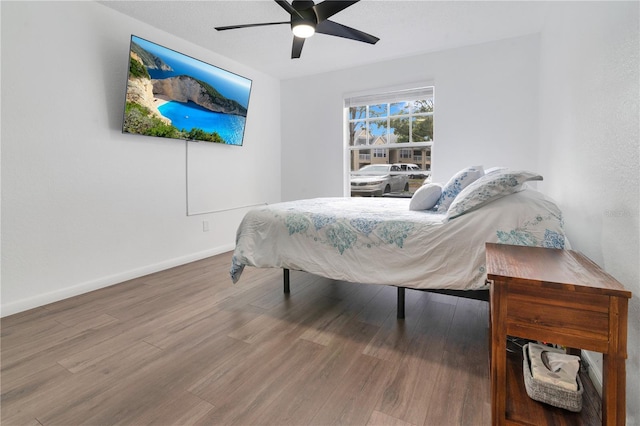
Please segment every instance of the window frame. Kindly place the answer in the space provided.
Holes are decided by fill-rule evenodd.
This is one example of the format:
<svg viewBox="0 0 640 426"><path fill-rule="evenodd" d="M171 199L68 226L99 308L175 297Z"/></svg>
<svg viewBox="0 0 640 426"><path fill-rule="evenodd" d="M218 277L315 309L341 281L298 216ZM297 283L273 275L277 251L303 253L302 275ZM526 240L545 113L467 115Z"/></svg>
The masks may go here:
<svg viewBox="0 0 640 426"><path fill-rule="evenodd" d="M371 162L376 158L386 158L388 162L393 157L390 150L411 150L429 148L431 154L435 143L435 86L433 82L415 85L410 88L399 88L387 90L370 91L365 93L353 94L344 96L344 166L345 173L344 186L344 196L351 196L350 180L353 154L362 157L362 151L368 150ZM412 141L414 121L421 117L432 117L433 137L428 141ZM399 118L408 120L409 142L391 142L393 133L390 121ZM414 112L413 101L432 99L431 112ZM407 114L392 115L392 103L407 102L411 105ZM371 133L371 122L386 120L386 126L385 133L378 135ZM366 107L364 117L350 118L350 107ZM369 107L378 107L386 103L386 117L372 115ZM353 146L351 142L350 123L364 124L362 128L357 126ZM386 150L386 156L375 156L376 150ZM409 159L414 163L412 154L410 158L401 157L405 160ZM367 141L360 144L356 143L358 139ZM429 159L428 167L432 170L432 163ZM357 136L364 131L365 135ZM360 151L360 153L354 154L353 151Z"/></svg>

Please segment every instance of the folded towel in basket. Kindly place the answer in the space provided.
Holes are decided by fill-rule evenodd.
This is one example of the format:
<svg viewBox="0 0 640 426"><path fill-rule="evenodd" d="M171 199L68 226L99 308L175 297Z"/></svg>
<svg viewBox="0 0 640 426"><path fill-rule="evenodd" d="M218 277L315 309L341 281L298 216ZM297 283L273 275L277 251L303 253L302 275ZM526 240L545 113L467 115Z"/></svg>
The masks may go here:
<svg viewBox="0 0 640 426"><path fill-rule="evenodd" d="M577 391L577 385L576 377L579 369L579 364L580 358L576 356L565 354L562 350L538 344L529 343L528 346L531 371L533 379L548 383L568 390Z"/></svg>

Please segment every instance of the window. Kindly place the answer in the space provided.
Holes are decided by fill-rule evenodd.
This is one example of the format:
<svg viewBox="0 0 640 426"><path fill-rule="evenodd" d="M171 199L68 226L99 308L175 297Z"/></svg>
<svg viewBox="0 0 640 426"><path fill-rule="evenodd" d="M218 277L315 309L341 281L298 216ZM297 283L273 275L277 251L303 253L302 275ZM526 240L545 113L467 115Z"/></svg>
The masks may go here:
<svg viewBox="0 0 640 426"><path fill-rule="evenodd" d="M400 152L400 156L401 160L406 160L410 162L413 161L413 150L411 149L401 149Z"/></svg>
<svg viewBox="0 0 640 426"><path fill-rule="evenodd" d="M366 195L379 196L388 193L401 193L409 195L431 176L431 151L434 141L434 86L413 89L361 96L356 96L345 99L346 124L348 129L346 148L349 152L352 195ZM398 175L391 175L385 180L376 179L377 187L366 188L358 174L363 175L372 168L367 168L359 173L364 167L374 164L395 164L399 167L386 168L389 172L396 171Z"/></svg>
<svg viewBox="0 0 640 426"><path fill-rule="evenodd" d="M387 156L387 150L385 149L374 149L374 158L386 158Z"/></svg>

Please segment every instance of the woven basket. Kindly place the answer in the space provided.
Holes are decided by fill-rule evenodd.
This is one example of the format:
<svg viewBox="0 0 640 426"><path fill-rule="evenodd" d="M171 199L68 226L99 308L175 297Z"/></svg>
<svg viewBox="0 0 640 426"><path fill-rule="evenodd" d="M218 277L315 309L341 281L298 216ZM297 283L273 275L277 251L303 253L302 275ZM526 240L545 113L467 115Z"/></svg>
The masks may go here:
<svg viewBox="0 0 640 426"><path fill-rule="evenodd" d="M582 408L582 397L584 389L579 376L576 377L577 383L577 391L568 390L548 383L535 380L532 376L529 360L528 351L528 344L523 346L523 372L526 391L530 398L538 401L574 412L579 412Z"/></svg>

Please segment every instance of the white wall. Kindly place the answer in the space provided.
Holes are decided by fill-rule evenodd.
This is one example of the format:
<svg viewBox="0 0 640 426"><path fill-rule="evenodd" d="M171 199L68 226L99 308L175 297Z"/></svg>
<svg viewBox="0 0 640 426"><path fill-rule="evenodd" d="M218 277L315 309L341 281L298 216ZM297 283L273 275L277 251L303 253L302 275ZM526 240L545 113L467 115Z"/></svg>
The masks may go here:
<svg viewBox="0 0 640 426"><path fill-rule="evenodd" d="M283 81L282 86L282 195L284 200L325 196L341 196L349 189L345 184L343 169L343 99L346 94L434 82L435 89L434 146L432 156L434 182L445 182L457 171L467 166L482 164L486 167L501 165L537 171L539 35L531 35L506 40L399 59L356 68Z"/></svg>
<svg viewBox="0 0 640 426"><path fill-rule="evenodd" d="M233 249L235 230L246 209L238 209L187 217L185 142L122 134L121 129L128 61L129 38L132 33L254 80L243 147L197 144L193 148L201 164L209 164L210 207L223 210L252 203L280 201L280 85L279 81L93 2L1 2L2 35L2 316L176 265ZM220 196L220 185L231 186L244 195L237 198ZM210 232L203 232L204 221L209 221Z"/></svg>
<svg viewBox="0 0 640 426"><path fill-rule="evenodd" d="M541 188L557 200L565 215L566 230L573 246L584 253L611 274L633 293L629 308L627 378L627 424L640 425L640 382L637 377L640 366L640 118L639 2L572 2L556 4L541 37L540 166L545 179ZM589 356L598 365L602 358Z"/></svg>

